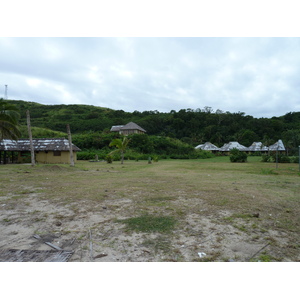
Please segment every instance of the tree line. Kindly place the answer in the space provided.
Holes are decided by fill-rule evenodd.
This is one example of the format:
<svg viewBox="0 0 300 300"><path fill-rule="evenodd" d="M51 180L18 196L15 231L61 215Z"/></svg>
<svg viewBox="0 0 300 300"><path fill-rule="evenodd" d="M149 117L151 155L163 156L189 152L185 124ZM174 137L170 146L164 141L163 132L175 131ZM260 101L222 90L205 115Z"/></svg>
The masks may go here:
<svg viewBox="0 0 300 300"><path fill-rule="evenodd" d="M258 141L263 142L267 146L274 143L281 138L291 154L296 151L300 143L300 112L290 112L280 117L264 118L257 118L247 115L243 112L225 112L218 109L215 112L211 107L207 107L195 109L182 109L178 111L172 110L168 113L156 111L142 111L126 112L122 110L117 110L89 105L43 105L38 103L19 100L7 100L7 102L13 104L20 109L20 125L26 125L26 110L30 110L31 120L31 125L34 127L49 129L59 132L65 132L66 128L66 123L70 124L71 129L73 134L80 136L87 140L84 148L96 147L97 141L91 141L92 135L109 135L111 126L116 125L123 125L131 121L136 123L145 129L149 136L167 137L171 139L176 139L193 147L197 145L208 141L219 147L230 141L236 141L245 146L250 146L253 142Z"/></svg>

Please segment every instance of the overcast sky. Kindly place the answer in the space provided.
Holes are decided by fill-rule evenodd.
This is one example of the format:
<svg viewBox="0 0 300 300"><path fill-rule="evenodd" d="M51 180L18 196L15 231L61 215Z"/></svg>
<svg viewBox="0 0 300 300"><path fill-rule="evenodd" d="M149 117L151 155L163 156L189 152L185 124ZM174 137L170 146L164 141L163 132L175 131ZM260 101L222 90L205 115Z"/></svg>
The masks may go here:
<svg viewBox="0 0 300 300"><path fill-rule="evenodd" d="M157 110L161 112L191 108L195 109L207 106L224 111L235 112L240 111L255 117L265 117L280 116L291 111L300 111L300 38L216 38L210 37L196 38L153 38L149 37L139 38L103 38L12 38L0 38L0 81L2 88L1 96L5 97L5 85L7 85L8 99L32 101L44 104L85 104L124 110L128 112L134 111Z"/></svg>
<svg viewBox="0 0 300 300"><path fill-rule="evenodd" d="M130 112L134 111L157 110L164 113L174 110L210 107L215 111L243 112L254 117L265 117L280 116L292 111L300 111L300 49L298 5L297 1L257 0L216 0L212 1L190 0L181 1L167 0L152 0L151 5L145 1L135 0L85 1L84 6L81 1L53 0L49 6L38 0L18 1L5 1L1 6L3 14L0 19L0 97L4 97L6 84L8 99L31 101L46 104L87 104Z"/></svg>

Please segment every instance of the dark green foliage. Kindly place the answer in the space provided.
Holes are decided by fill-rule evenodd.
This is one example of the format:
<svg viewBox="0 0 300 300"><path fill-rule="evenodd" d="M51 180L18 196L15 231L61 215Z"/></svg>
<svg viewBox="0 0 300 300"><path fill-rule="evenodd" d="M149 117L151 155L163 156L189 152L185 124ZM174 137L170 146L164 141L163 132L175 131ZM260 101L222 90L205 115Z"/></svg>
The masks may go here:
<svg viewBox="0 0 300 300"><path fill-rule="evenodd" d="M233 162L246 162L247 160L247 154L245 152L239 151L240 150L233 148L235 149L230 150L230 161Z"/></svg>
<svg viewBox="0 0 300 300"><path fill-rule="evenodd" d="M113 162L113 158L112 155L108 155L110 154L106 155L105 159L107 163L112 163Z"/></svg>
<svg viewBox="0 0 300 300"><path fill-rule="evenodd" d="M278 162L283 163L290 163L290 158L288 156L284 155L280 155L279 158Z"/></svg>
<svg viewBox="0 0 300 300"><path fill-rule="evenodd" d="M299 156L287 156L280 153L279 152L277 156L278 162L279 163L299 163ZM270 155L262 155L262 162L276 162L276 152L274 152Z"/></svg>
<svg viewBox="0 0 300 300"><path fill-rule="evenodd" d="M60 138L58 137L64 138L62 137L67 138L67 133L62 132L44 128L35 127L31 127L32 136L35 138ZM24 138L29 138L27 126L23 125L20 127L21 137Z"/></svg>
<svg viewBox="0 0 300 300"><path fill-rule="evenodd" d="M280 153L279 153L276 155L276 152L272 152L271 156L274 163L275 161L276 163L276 158L277 156L277 162L280 163L290 163L290 158L287 156Z"/></svg>
<svg viewBox="0 0 300 300"><path fill-rule="evenodd" d="M196 150L197 152L197 158L205 159L210 158L216 157L215 156L215 155L209 151L203 150Z"/></svg>
<svg viewBox="0 0 300 300"><path fill-rule="evenodd" d="M20 116L19 112L19 108L15 105L7 101L6 100L5 102L3 98L0 98L0 140L3 139L10 139L17 140L21 135L19 128L19 120Z"/></svg>
<svg viewBox="0 0 300 300"><path fill-rule="evenodd" d="M182 109L178 111L173 110L168 113L161 113L157 111L146 111L140 112L136 111L132 113L89 105L44 105L32 102L17 100L6 100L15 105L20 109L20 117L19 124L26 126L26 109L30 111L32 127L45 128L66 133L66 124L70 124L73 139L75 144L82 149L101 149L108 146L109 142L115 138L119 138L118 134L111 134L109 131L112 125L124 125L131 121L136 123L146 130L147 134L142 137L132 137L132 147L137 151L144 154L151 152L162 156L171 155L175 158L195 157L193 150L186 148L187 143L191 148L208 141L220 147L229 141L236 141L247 147L256 141L261 141L267 146L275 143L278 139L282 139L290 155L298 155L298 147L300 143L300 112L291 112L281 117L263 118L255 118L242 112L233 113L219 110L214 111L209 107L194 109ZM174 146L174 140L183 142Z"/></svg>
<svg viewBox="0 0 300 300"><path fill-rule="evenodd" d="M77 146L82 149L99 149L108 148L111 141L114 139L119 137L119 134L115 133L110 133L92 132L93 131L85 133L72 134L72 142Z"/></svg>
<svg viewBox="0 0 300 300"><path fill-rule="evenodd" d="M271 160L271 156L269 155L264 155L266 154L262 155L261 159L262 157L261 161L264 162L270 162Z"/></svg>
<svg viewBox="0 0 300 300"><path fill-rule="evenodd" d="M109 151L98 150L92 149L88 149L90 150L84 150L77 153L77 159L80 160L94 160L97 154L99 160L104 160L108 152Z"/></svg>

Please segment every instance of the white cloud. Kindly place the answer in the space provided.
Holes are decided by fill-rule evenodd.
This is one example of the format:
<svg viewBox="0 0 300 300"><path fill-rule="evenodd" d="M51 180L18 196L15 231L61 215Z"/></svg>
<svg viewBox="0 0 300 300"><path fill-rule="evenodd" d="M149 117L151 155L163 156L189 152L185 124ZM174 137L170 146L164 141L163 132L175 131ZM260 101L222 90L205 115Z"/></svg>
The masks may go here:
<svg viewBox="0 0 300 300"><path fill-rule="evenodd" d="M28 85L33 88L39 88L42 82L40 82L42 81L36 78L28 78L25 80Z"/></svg>
<svg viewBox="0 0 300 300"><path fill-rule="evenodd" d="M66 104L75 103L98 105L127 111L146 110L170 111L185 108L202 108L206 106L232 112L243 111L247 114L262 117L279 116L299 108L300 46L300 38L40 38L0 38L0 84L8 84L9 98L40 102L46 104L62 103Z"/></svg>

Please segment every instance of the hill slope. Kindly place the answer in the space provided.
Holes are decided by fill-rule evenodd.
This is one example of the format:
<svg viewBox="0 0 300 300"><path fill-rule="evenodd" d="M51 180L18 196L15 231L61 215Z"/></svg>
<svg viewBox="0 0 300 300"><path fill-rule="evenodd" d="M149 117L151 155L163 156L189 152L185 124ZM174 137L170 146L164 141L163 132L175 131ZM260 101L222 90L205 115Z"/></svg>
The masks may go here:
<svg viewBox="0 0 300 300"><path fill-rule="evenodd" d="M131 121L137 123L146 130L148 135L154 135L167 136L179 139L194 146L209 141L219 146L230 141L237 141L245 146L249 146L255 141L260 141L269 144L281 139L291 147L297 148L300 143L300 112L291 112L281 117L263 118L258 119L240 112L237 113L225 112L218 110L215 112L208 108L194 110L190 109L184 109L167 113L161 113L157 111L147 111L141 112L135 111L132 113L89 105L47 105L19 100L7 100L15 104L20 110L21 116L20 125L26 125L26 110L30 110L31 122L31 126L45 128L57 131L66 132L66 124L70 124L72 133L96 132L109 131L111 126L125 124Z"/></svg>

